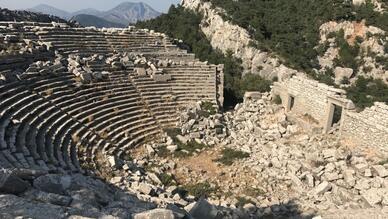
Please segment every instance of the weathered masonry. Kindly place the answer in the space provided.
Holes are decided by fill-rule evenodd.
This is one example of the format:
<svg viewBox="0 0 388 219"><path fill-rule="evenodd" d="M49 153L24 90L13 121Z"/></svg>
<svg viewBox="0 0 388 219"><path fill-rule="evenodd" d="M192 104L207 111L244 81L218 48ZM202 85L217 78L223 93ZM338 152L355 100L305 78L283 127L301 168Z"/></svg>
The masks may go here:
<svg viewBox="0 0 388 219"><path fill-rule="evenodd" d="M388 153L388 106L383 103L375 103L374 106L370 107L359 113L352 111L346 111L343 124L341 128L341 138L344 143L350 146L361 146L365 150L378 148L378 151Z"/></svg>
<svg viewBox="0 0 388 219"><path fill-rule="evenodd" d="M337 89L299 75L294 76L281 82L276 82L273 88L273 93L281 97L283 105L288 112L296 116L308 116L316 121L320 127L322 127L324 132L329 132L334 126L339 126L341 139L345 143L355 147L360 147L362 150L370 147L379 149L379 150L388 152L388 106L383 103L375 103L375 106L366 109L360 113L356 112L354 105L350 100L346 99L346 92L341 89Z"/></svg>

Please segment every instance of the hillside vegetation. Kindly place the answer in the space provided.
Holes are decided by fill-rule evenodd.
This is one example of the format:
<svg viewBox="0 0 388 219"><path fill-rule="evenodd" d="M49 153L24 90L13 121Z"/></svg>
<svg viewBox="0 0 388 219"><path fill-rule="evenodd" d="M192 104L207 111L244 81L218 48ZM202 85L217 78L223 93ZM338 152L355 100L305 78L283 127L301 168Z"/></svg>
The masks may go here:
<svg viewBox="0 0 388 219"><path fill-rule="evenodd" d="M318 53L315 48L319 45L319 29L321 25L329 21L344 21L355 20L360 21L366 19L366 25L372 25L380 28L384 30L388 30L388 13L381 13L374 11L374 6L371 2L357 6L353 6L352 1L336 0L302 0L298 1L280 0L275 1L261 0L241 0L237 1L229 0L204 0L211 2L214 6L222 8L227 12L223 14L224 20L228 20L246 29L257 42L257 47L263 50L268 50L274 52L284 59L284 62L291 67L309 72L314 68L318 68L318 63L317 59Z"/></svg>

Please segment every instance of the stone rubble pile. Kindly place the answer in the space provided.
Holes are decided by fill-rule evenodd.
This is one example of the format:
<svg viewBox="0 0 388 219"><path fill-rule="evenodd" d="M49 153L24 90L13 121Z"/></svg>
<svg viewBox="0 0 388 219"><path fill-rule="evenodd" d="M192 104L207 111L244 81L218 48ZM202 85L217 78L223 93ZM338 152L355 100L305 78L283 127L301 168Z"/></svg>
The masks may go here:
<svg viewBox="0 0 388 219"><path fill-rule="evenodd" d="M205 144L210 146L214 146L215 144L220 143L221 139L225 138L227 133L223 114L217 113L216 109L208 103L198 102L192 105L181 111L179 125L177 126L181 128L182 139L187 139L186 142L190 140L194 140ZM204 104L208 104L210 109L205 109Z"/></svg>
<svg viewBox="0 0 388 219"><path fill-rule="evenodd" d="M46 45L40 42L38 42L26 39L22 39L20 36L14 35L6 35L0 34L0 56L19 55L29 54L33 54L47 51L48 49Z"/></svg>
<svg viewBox="0 0 388 219"><path fill-rule="evenodd" d="M105 183L100 180L78 174L70 175L57 174L40 171L17 169L8 170L2 169L0 172L0 190L2 193L0 196L0 218L13 218L23 212L23 217L36 218L77 218L81 217L100 218L129 218L133 215L156 208L155 204L144 202L139 200L135 197L119 189Z"/></svg>
<svg viewBox="0 0 388 219"><path fill-rule="evenodd" d="M289 122L287 117L279 106L271 104L269 95L264 95L260 100L246 101L243 105L237 106L235 112L226 114L230 136L224 142L225 146L245 151L251 154L250 158L238 164L241 170L248 168L255 170L257 174L256 179L263 179L260 183L267 197L278 198L279 203L290 199L296 199L303 207L316 210L379 207L388 206L388 164L381 165L369 162L366 158L352 152L342 147L337 143L335 134L327 136L321 134L309 135L304 134L297 126ZM288 193L285 197L280 197Z"/></svg>
<svg viewBox="0 0 388 219"><path fill-rule="evenodd" d="M131 69L134 67L133 58L132 56L126 53L117 53L111 56L106 59L105 63L112 67L114 69Z"/></svg>
<svg viewBox="0 0 388 219"><path fill-rule="evenodd" d="M65 62L66 64L66 59L62 56L58 54L56 54L56 58L52 61L38 61L33 63L27 68L23 74L23 75L34 74L38 73L38 74L42 75L53 74L57 73L64 72L67 70L64 64Z"/></svg>
<svg viewBox="0 0 388 219"><path fill-rule="evenodd" d="M207 150L219 151L223 148L229 148L250 154L249 158L235 161L232 166L223 168L221 174L213 179L207 175L206 171L199 173L189 169L183 170L174 159L158 159L155 155L158 149L158 144L150 144L146 146L148 156L141 160L138 164L161 164L151 171L158 173L183 173L190 183L202 182L205 178L214 186L221 188L225 195L213 195L209 197L209 201L220 215L236 216L238 211L249 218L255 218L272 215L283 216L291 216L303 212L310 214L320 214L328 210L363 209L369 208L384 209L388 207L388 163L375 163L360 155L340 146L337 141L338 137L336 130L327 135L319 133L305 132L294 119L289 118L281 106L274 104L270 94L252 95L246 97L244 103L237 105L234 111L205 117L201 116L201 102L182 111L180 127L181 134L176 137L183 143L193 140L215 147L202 149L195 156ZM167 138L167 149L173 154L175 148L172 139ZM238 196L250 201L239 208ZM253 194L246 194L246 188L251 188L257 192ZM231 179L219 179L226 175Z"/></svg>
<svg viewBox="0 0 388 219"><path fill-rule="evenodd" d="M164 73L163 68L163 67L167 67L172 66L177 64L171 60L165 60L153 59L145 57L141 55L135 54L130 54L134 62L135 70L134 68L135 73L139 76L145 76L147 75L154 79L155 81L160 82L166 82L170 80L171 80L171 76L167 74Z"/></svg>
<svg viewBox="0 0 388 219"><path fill-rule="evenodd" d="M102 63L105 59L106 58L102 55L95 54L95 55L88 57L81 57L80 55L70 54L67 60L69 72L73 73L76 77L80 78L82 83L88 83L108 78L110 73L106 71L99 72L97 71L93 71L88 65L89 62L93 62Z"/></svg>

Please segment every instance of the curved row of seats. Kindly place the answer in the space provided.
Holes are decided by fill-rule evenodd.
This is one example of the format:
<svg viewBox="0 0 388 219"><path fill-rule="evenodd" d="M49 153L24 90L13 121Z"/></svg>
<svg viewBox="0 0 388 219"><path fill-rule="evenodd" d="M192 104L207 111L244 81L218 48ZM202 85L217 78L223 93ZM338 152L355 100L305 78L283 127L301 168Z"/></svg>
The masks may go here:
<svg viewBox="0 0 388 219"><path fill-rule="evenodd" d="M169 83L172 88L172 92L177 99L177 104L184 106L189 102L196 102L200 100L213 103L216 107L217 103L216 76L216 66L212 65L205 65L199 64L197 65L177 66L166 68L164 69L166 73L171 75L172 79Z"/></svg>
<svg viewBox="0 0 388 219"><path fill-rule="evenodd" d="M95 54L107 55L118 51L127 52L141 52L163 58L180 60L180 57L192 63L188 65L182 64L164 68L164 73L172 75L172 81L158 82L147 76L140 76L134 73L133 69L118 70L102 61L92 61L86 64L93 71L107 71L111 73L109 78L83 85L73 74L66 72L59 72L42 75L37 72L25 74L22 80L0 84L0 165L6 167L16 167L62 171L82 171L89 168L99 169L101 155L124 155L129 149L158 136L164 128L175 126L178 119L177 108L186 106L188 102L207 101L217 104L216 73L216 66L198 63L194 56L176 47L165 37L143 31L121 31L112 32L82 28L55 28L43 25L39 28L27 27L23 29L32 33L25 36L49 43L62 55L77 54L84 56Z"/></svg>
<svg viewBox="0 0 388 219"><path fill-rule="evenodd" d="M140 76L133 73L129 73L130 77L138 92L139 93L155 119L156 119L162 128L168 128L175 127L178 119L177 110L177 106L174 101L175 97L172 93L171 85L167 82L157 82L148 76Z"/></svg>

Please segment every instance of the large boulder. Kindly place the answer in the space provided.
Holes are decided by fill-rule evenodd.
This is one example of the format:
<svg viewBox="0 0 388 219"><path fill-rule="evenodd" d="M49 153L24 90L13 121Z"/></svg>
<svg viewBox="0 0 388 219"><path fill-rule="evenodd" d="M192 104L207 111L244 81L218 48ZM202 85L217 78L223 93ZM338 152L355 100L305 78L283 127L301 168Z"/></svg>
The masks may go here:
<svg viewBox="0 0 388 219"><path fill-rule="evenodd" d="M3 170L0 170L0 192L4 193L15 194L19 194L27 190L30 186L30 184L22 179L15 175L13 171L5 169L1 169Z"/></svg>
<svg viewBox="0 0 388 219"><path fill-rule="evenodd" d="M350 79L352 76L354 72L353 69L349 68L336 67L334 71L335 75L335 82L336 84L340 84L341 82L344 78L346 79Z"/></svg>
<svg viewBox="0 0 388 219"><path fill-rule="evenodd" d="M201 199L197 202L196 202L189 212L190 215L195 219L213 219L217 218L218 214L218 211L215 206L212 205L204 199Z"/></svg>
<svg viewBox="0 0 388 219"><path fill-rule="evenodd" d="M45 192L63 195L67 194L67 190L71 187L72 180L71 176L68 176L56 174L48 174L50 175L41 176L34 180L33 185L37 189Z"/></svg>

